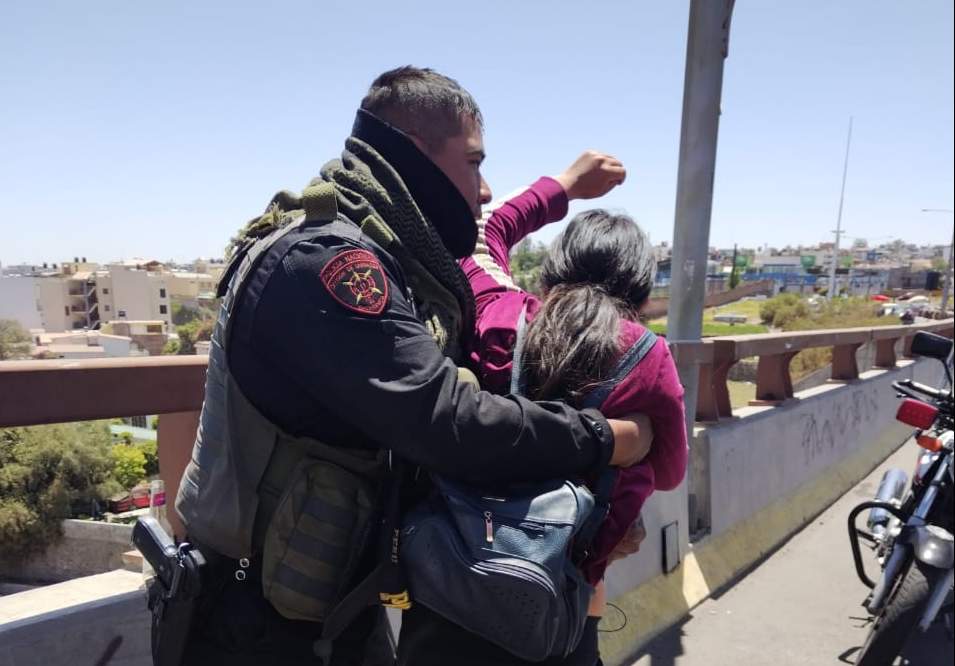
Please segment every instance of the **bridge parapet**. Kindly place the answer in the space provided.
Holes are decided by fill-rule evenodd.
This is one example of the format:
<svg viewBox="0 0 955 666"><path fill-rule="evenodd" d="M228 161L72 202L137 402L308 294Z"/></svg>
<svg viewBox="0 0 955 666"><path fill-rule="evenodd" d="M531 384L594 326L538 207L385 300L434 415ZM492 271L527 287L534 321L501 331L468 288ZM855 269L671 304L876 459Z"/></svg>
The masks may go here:
<svg viewBox="0 0 955 666"><path fill-rule="evenodd" d="M755 404L774 405L794 397L790 365L796 354L807 349L828 347L833 349L832 380L853 381L867 368L859 368L856 353L863 345L872 344L876 347L873 367L885 369L896 367L898 356L911 357L912 340L918 331L928 331L952 337L955 321L951 319L937 322L913 325L839 329L717 337L694 342L677 342L670 346L678 363L699 366L699 388L695 420L709 424L733 416L727 381L730 368L743 358L758 356Z"/></svg>

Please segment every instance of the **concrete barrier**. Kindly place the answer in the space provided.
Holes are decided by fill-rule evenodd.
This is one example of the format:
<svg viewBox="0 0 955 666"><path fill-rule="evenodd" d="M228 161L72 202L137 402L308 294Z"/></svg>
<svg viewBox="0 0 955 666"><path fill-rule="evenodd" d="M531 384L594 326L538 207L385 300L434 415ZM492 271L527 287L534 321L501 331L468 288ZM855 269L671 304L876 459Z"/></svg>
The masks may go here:
<svg viewBox="0 0 955 666"><path fill-rule="evenodd" d="M122 553L131 549L132 525L79 520L63 520L63 537L41 554L32 557L24 563L0 565L0 576L14 580L44 582L60 582L74 578L102 573L123 568Z"/></svg>
<svg viewBox="0 0 955 666"><path fill-rule="evenodd" d="M149 617L146 606L141 574L121 570L81 578L0 598L0 663L4 666L50 666L64 664L108 664L112 666L150 666L152 662L149 641Z"/></svg>
<svg viewBox="0 0 955 666"><path fill-rule="evenodd" d="M842 383L834 382L798 393L793 399L775 407L752 407L736 412L741 417L696 429L691 460L707 473L694 483L697 487L652 495L644 513L648 534L639 554L613 565L608 573L608 595L627 617L626 625L621 631L601 634L601 649L607 666L624 664L653 636L679 620L694 606L727 585L784 542L884 460L911 435L912 429L894 420L898 403L891 382L907 377L934 386L941 380L941 368L935 360L902 361L898 368L863 372L859 380ZM681 564L670 574L662 572L662 530L676 520L683 526L689 519L686 498L692 490L710 533L690 546L681 527ZM602 629L612 629L624 622L613 608L604 619Z"/></svg>

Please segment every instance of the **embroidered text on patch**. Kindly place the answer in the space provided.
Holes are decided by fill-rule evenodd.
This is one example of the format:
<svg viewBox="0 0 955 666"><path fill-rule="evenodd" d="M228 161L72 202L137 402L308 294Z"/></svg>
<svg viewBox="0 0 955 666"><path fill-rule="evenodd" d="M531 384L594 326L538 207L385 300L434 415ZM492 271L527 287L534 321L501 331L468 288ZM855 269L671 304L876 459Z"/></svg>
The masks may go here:
<svg viewBox="0 0 955 666"><path fill-rule="evenodd" d="M333 297L346 308L364 314L379 314L385 309L388 293L388 285L379 260L368 250L348 250L338 254L321 270L321 280Z"/></svg>

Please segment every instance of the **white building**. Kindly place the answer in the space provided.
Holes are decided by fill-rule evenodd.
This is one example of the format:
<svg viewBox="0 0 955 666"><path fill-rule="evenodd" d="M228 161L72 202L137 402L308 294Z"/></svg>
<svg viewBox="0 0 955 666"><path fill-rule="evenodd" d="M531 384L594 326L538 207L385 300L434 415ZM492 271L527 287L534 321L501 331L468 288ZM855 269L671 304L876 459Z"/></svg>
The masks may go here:
<svg viewBox="0 0 955 666"><path fill-rule="evenodd" d="M211 274L200 272L173 271L165 274L169 288L169 296L178 301L195 302L201 299L206 299L210 300L215 297L216 282Z"/></svg>
<svg viewBox="0 0 955 666"><path fill-rule="evenodd" d="M199 259L194 262L193 268L194 272L206 274L211 276L213 282L216 286L228 266L227 262L212 259L206 260Z"/></svg>
<svg viewBox="0 0 955 666"><path fill-rule="evenodd" d="M48 333L44 331L31 331L35 347L33 353L35 357L75 359L138 356L147 355L147 352L134 343L130 337L106 334L99 331L85 331L54 333Z"/></svg>
<svg viewBox="0 0 955 666"><path fill-rule="evenodd" d="M25 329L38 328L56 331L91 328L98 322L94 284L90 282L87 274L73 275L46 275L0 278L0 318L16 319Z"/></svg>
<svg viewBox="0 0 955 666"><path fill-rule="evenodd" d="M0 319L11 319L17 321L24 329L37 328L43 328L41 307L37 285L37 277L0 277Z"/></svg>
<svg viewBox="0 0 955 666"><path fill-rule="evenodd" d="M161 267L156 263L137 264L123 263L108 264L105 270L97 271L95 278L100 320L105 321L129 321L162 320L167 326L171 325L171 306L167 273L161 272Z"/></svg>
<svg viewBox="0 0 955 666"><path fill-rule="evenodd" d="M104 321L162 321L166 327L171 325L171 300L174 288L184 293L191 301L211 295L215 288L214 278L208 274L167 272L160 263L141 260L120 261L103 267L78 260L63 263L59 269L0 278L0 318L15 319L26 329L39 328L48 331L67 331L98 328Z"/></svg>

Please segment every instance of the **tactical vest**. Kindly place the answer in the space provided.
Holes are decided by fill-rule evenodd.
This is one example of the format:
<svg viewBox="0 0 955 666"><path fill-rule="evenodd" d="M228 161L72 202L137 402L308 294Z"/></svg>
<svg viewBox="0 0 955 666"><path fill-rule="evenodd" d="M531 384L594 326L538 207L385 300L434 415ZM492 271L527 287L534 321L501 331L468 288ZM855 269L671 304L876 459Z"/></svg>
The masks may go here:
<svg viewBox="0 0 955 666"><path fill-rule="evenodd" d="M260 239L246 241L235 254L220 287L221 306L211 341L204 400L194 449L180 484L176 505L191 540L234 559L261 557L263 593L283 616L322 622L341 597L374 533L374 515L380 504L378 494L386 466L387 453L331 446L312 438L291 436L266 418L245 396L229 369L228 354L233 308L241 300L249 278L273 248L281 254L297 240L290 233L311 224L327 223L337 218L334 188L329 182L307 188L301 199L285 196L284 210L276 211L274 198L270 211L293 219ZM298 206L305 210L286 210Z"/></svg>

